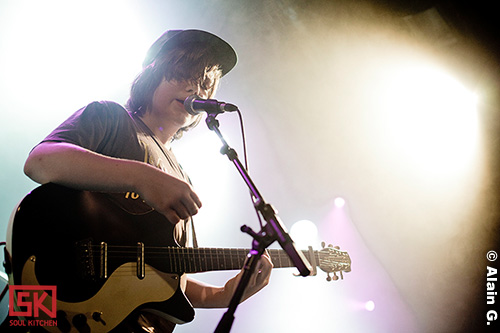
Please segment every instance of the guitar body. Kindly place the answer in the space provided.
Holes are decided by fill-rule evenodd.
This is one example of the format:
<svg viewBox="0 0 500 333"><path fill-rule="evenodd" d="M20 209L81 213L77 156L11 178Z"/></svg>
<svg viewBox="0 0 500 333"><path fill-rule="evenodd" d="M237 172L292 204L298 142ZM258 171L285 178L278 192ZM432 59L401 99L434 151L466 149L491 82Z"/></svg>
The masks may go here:
<svg viewBox="0 0 500 333"><path fill-rule="evenodd" d="M37 285L57 287L58 328L50 327L56 332L80 331L79 325L91 332L110 331L136 309L151 311L177 323L190 322L194 317L194 310L179 287L182 273L166 269L163 258L148 257L143 264L139 263L141 244L151 247L179 247L173 237L173 226L161 215L132 194L109 194L74 190L53 184L46 184L37 188L27 195L19 205L11 225L11 237L9 246L11 259L11 285ZM112 255L100 248L100 243L107 247L124 247L124 253L116 252ZM45 302L50 305L51 298L47 298Z"/></svg>
<svg viewBox="0 0 500 333"><path fill-rule="evenodd" d="M43 289L37 286L55 286L56 293L30 292L17 296L11 290L10 296L18 297L13 308L16 317L57 321L57 326L44 326L49 332L108 332L116 328L135 310L149 312L177 324L194 320L194 310L181 289L182 274L187 273L241 269L247 257L249 249L191 248L181 248L173 237L174 226L133 193L104 193L75 190L53 184L46 184L35 189L22 200L9 224L6 261L6 269L9 275L9 284L20 289ZM314 266L318 266L328 274L327 280L337 279L336 272L348 272L352 269L349 254L331 246L315 252L311 247L302 253ZM284 250L271 249L267 251L271 258L275 268L295 266ZM29 306L37 309L31 313ZM52 312L57 308L57 316Z"/></svg>

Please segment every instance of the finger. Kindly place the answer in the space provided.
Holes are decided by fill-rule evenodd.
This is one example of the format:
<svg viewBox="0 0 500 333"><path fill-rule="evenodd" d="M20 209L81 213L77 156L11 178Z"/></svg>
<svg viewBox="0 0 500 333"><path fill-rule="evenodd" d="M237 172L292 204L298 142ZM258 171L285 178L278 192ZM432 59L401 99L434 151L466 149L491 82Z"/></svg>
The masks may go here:
<svg viewBox="0 0 500 333"><path fill-rule="evenodd" d="M196 205L197 208L201 208L202 207L202 203L198 196L195 192L192 192L191 194L191 198Z"/></svg>
<svg viewBox="0 0 500 333"><path fill-rule="evenodd" d="M262 267L266 268L266 272L267 270L271 270L274 267L271 259L269 253L267 251L263 253L263 254L259 260L260 261L260 265L262 265Z"/></svg>
<svg viewBox="0 0 500 333"><path fill-rule="evenodd" d="M259 285L263 283L262 282L266 280L272 268L272 265L268 259L269 258L261 258L256 266L256 270L253 275L255 285Z"/></svg>
<svg viewBox="0 0 500 333"><path fill-rule="evenodd" d="M170 223L174 225L178 223L182 220L174 210L170 209L163 213L163 214Z"/></svg>
<svg viewBox="0 0 500 333"><path fill-rule="evenodd" d="M181 201L183 208L189 215L190 216L196 215L198 213L200 205L199 207L194 201L187 199Z"/></svg>
<svg viewBox="0 0 500 333"><path fill-rule="evenodd" d="M175 211L178 217L184 220L195 214L191 214L188 210L185 205L181 204L179 204L172 208L175 210Z"/></svg>
<svg viewBox="0 0 500 333"><path fill-rule="evenodd" d="M258 277L260 281L260 285L261 283L263 287L269 283L270 279L271 272L273 268L274 267L270 258L266 256L266 257L261 258L261 262L259 271L259 275Z"/></svg>
<svg viewBox="0 0 500 333"><path fill-rule="evenodd" d="M265 260L266 260L271 263L272 263L271 258L269 254L267 248L263 254L262 254L261 258L265 258Z"/></svg>

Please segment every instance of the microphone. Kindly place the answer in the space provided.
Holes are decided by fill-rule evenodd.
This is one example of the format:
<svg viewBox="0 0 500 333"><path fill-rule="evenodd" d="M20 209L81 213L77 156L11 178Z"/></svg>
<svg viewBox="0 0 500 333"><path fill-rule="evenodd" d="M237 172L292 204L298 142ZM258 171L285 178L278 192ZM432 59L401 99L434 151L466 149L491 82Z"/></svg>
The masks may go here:
<svg viewBox="0 0 500 333"><path fill-rule="evenodd" d="M232 104L218 101L214 99L203 99L196 95L191 95L185 99L184 104L185 109L189 114L193 115L197 115L202 112L206 112L210 114L221 114L219 113L238 111L238 107Z"/></svg>

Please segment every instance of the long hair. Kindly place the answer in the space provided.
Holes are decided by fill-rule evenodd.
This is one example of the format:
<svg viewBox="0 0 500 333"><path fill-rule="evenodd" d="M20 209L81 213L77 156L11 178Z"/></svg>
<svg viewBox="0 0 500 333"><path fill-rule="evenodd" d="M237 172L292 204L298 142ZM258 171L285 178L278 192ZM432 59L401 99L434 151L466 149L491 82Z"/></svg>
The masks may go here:
<svg viewBox="0 0 500 333"><path fill-rule="evenodd" d="M191 42L182 44L160 55L136 77L132 84L130 96L126 106L129 111L141 116L147 112L151 106L154 93L156 89L164 79L168 80L187 81L194 82L199 85L204 89L209 89L209 99L214 96L222 74L220 67L211 51L211 45L204 43L198 43ZM200 121L202 116L200 114L192 123L182 128L174 135L173 139L179 139L184 132L196 126Z"/></svg>

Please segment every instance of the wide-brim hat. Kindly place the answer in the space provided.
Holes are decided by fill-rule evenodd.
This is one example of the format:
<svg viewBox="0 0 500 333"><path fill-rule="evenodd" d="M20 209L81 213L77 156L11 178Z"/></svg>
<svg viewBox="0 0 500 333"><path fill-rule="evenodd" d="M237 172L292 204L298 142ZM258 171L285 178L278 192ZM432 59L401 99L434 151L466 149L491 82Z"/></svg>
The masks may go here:
<svg viewBox="0 0 500 333"><path fill-rule="evenodd" d="M211 33L200 30L168 30L154 42L148 51L143 63L143 69L153 63L158 56L175 47L184 43L191 42L200 42L207 43L212 46L211 50L213 51L222 71L222 75L226 74L237 64L237 55L234 49L225 41L219 37Z"/></svg>

